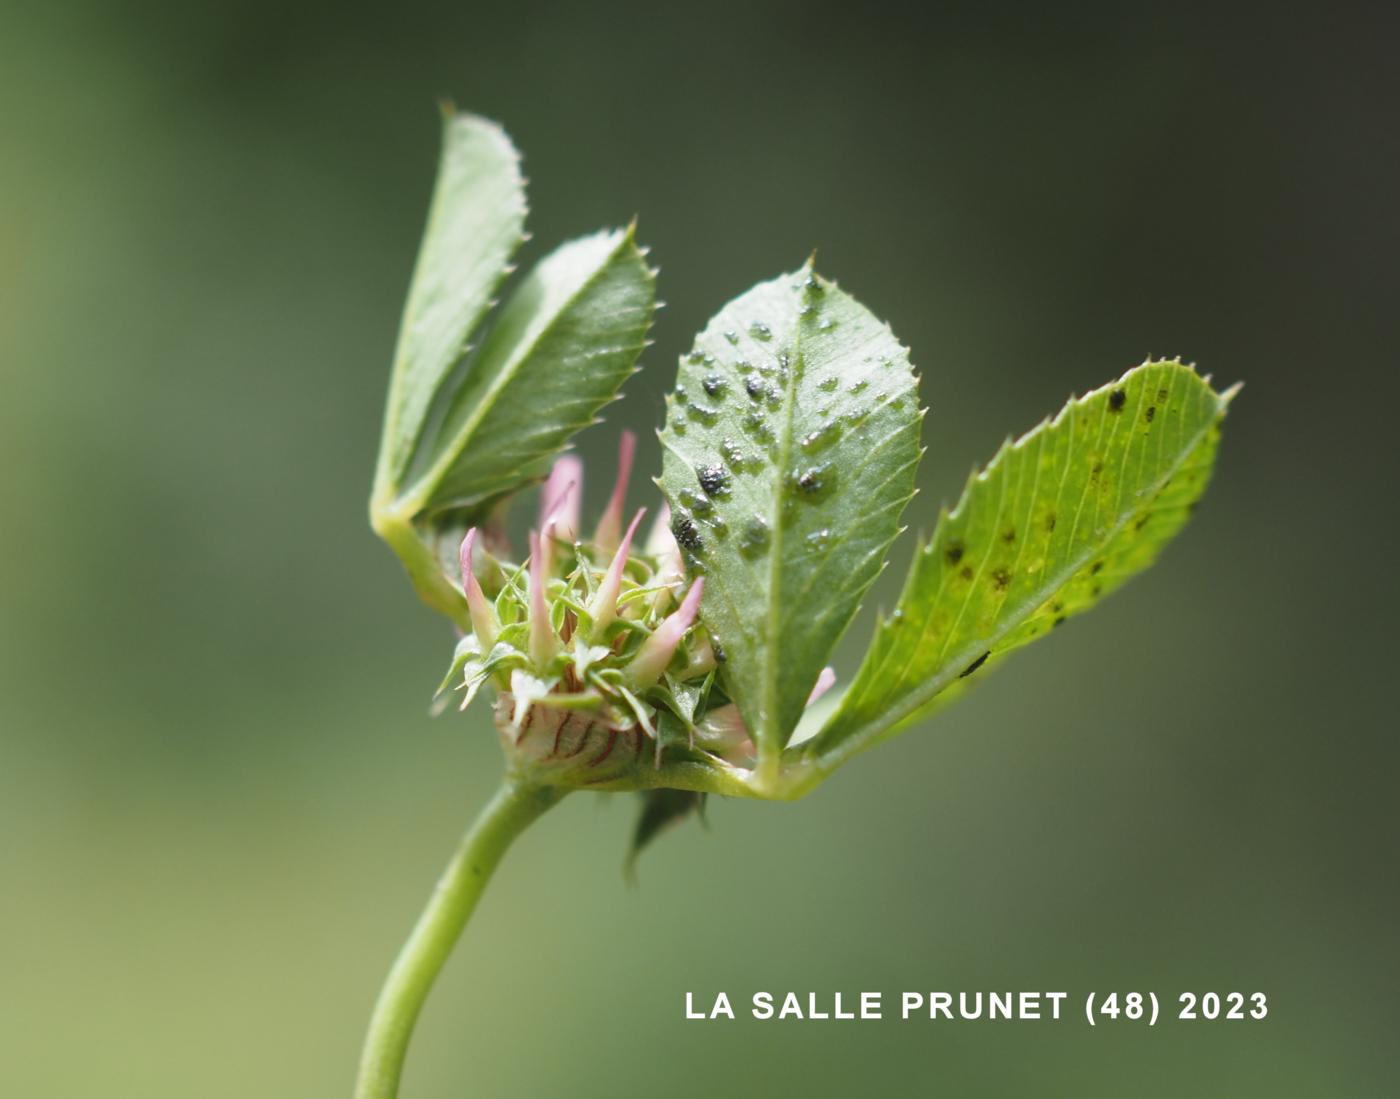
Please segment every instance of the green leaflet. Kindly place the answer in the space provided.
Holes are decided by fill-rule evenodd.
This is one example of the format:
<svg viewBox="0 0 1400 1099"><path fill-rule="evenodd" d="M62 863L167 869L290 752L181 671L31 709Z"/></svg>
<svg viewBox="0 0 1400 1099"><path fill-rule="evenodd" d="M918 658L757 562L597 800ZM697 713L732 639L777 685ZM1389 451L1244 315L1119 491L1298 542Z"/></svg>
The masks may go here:
<svg viewBox="0 0 1400 1099"><path fill-rule="evenodd" d="M591 423L635 369L654 310L654 277L630 229L595 234L563 245L540 262L509 299L454 396L433 446L432 465L411 492L429 510L467 507L520 487L538 465L561 449L573 434Z"/></svg>
<svg viewBox="0 0 1400 1099"><path fill-rule="evenodd" d="M396 491L411 464L434 398L466 352L469 339L481 321L523 235L526 206L518 154L503 131L493 123L471 115L447 113L444 118L443 148L428 220L402 320L390 384L376 482L376 499L386 499Z"/></svg>
<svg viewBox="0 0 1400 1099"><path fill-rule="evenodd" d="M663 788L642 792L642 808L633 831L623 872L630 878L635 878L635 864L641 852L653 842L664 829L683 820L693 813L704 817L706 795L692 791Z"/></svg>
<svg viewBox="0 0 1400 1099"><path fill-rule="evenodd" d="M1152 562L1161 548L1180 530L1207 483L1215 456L1221 421L1234 391L1218 394L1190 368L1175 362L1154 362L1131 370L1118 381L1070 403L1054 418L1004 446L986 469L973 475L955 509L943 512L932 538L917 550L904 591L893 613L879 623L873 644L834 716L800 751L824 772L925 714L939 694L1014 648L1050 631L1067 617L1086 609Z"/></svg>
<svg viewBox="0 0 1400 1099"><path fill-rule="evenodd" d="M504 133L493 124L469 115L448 115L436 189L396 349L371 508L371 524L400 557L423 600L466 628L466 609L460 592L449 579L462 527L479 521L492 503L542 475L549 460L612 399L636 365L654 309L654 277L630 229L597 234L565 244L541 261L513 292L484 339L471 348L524 230L525 201L517 154Z"/></svg>
<svg viewBox="0 0 1400 1099"><path fill-rule="evenodd" d="M760 771L775 763L833 646L879 571L914 487L921 417L909 358L887 327L833 284L814 275L808 267L757 286L721 309L682 360L676 393L668 402L661 486L672 508L672 527L693 571L706 577L701 616L727 653L723 673L726 691L736 701L760 749Z"/></svg>

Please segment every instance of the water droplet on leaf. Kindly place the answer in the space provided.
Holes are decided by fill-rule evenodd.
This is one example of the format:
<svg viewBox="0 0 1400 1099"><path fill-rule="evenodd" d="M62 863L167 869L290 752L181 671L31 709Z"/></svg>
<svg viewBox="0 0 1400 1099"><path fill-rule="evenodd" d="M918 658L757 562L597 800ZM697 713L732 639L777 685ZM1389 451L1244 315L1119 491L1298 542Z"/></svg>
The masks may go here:
<svg viewBox="0 0 1400 1099"><path fill-rule="evenodd" d="M755 516L744 526L740 540L740 550L747 557L755 557L767 551L772 536L767 522L762 516Z"/></svg>
<svg viewBox="0 0 1400 1099"><path fill-rule="evenodd" d="M829 493L835 481L834 472L829 465L811 467L795 472L792 477L792 485L798 497L807 501L817 501Z"/></svg>
<svg viewBox="0 0 1400 1099"><path fill-rule="evenodd" d="M816 429L810 432L802 438L801 443L802 448L810 452L816 452L822 450L836 442L840 436L840 426L838 421L829 421L822 424Z"/></svg>

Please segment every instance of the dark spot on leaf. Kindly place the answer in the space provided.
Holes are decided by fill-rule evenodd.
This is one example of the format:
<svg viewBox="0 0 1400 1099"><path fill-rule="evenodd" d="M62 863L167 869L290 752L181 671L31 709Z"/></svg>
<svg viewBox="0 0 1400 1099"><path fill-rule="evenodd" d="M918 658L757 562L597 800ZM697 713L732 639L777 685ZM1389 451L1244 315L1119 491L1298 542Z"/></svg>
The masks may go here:
<svg viewBox="0 0 1400 1099"><path fill-rule="evenodd" d="M970 675L982 666L990 656L990 651L984 653L970 664L963 672L961 672L959 678L964 678Z"/></svg>
<svg viewBox="0 0 1400 1099"><path fill-rule="evenodd" d="M1168 397L1168 392L1166 388L1162 388L1157 391L1156 399L1158 404L1166 405Z"/></svg>
<svg viewBox="0 0 1400 1099"><path fill-rule="evenodd" d="M723 466L717 463L708 466L698 467L696 471L699 482L704 491L710 495L720 495L727 489L729 477L727 472Z"/></svg>
<svg viewBox="0 0 1400 1099"><path fill-rule="evenodd" d="M1064 624L1066 620L1065 616L1062 615L1054 619L1053 623L1053 627L1058 627Z"/></svg>
<svg viewBox="0 0 1400 1099"><path fill-rule="evenodd" d="M1009 570L1005 566L1000 566L992 571L992 578L995 589L999 591L1005 591L1011 582L1011 575Z"/></svg>
<svg viewBox="0 0 1400 1099"><path fill-rule="evenodd" d="M1104 566L1104 562L1101 560L1093 563L1090 570L1091 575L1095 575L1101 571Z"/></svg>
<svg viewBox="0 0 1400 1099"><path fill-rule="evenodd" d="M1047 532L1053 532L1056 526L1057 518L1056 514L1054 512L1050 512L1046 517L1045 522L1045 528Z"/></svg>
<svg viewBox="0 0 1400 1099"><path fill-rule="evenodd" d="M1126 399L1126 390L1118 389L1110 392L1108 406L1110 411L1115 413L1119 412L1123 409Z"/></svg>
<svg viewBox="0 0 1400 1099"><path fill-rule="evenodd" d="M703 541L694 522L688 516L677 516L672 523L671 530L678 544L682 547L694 553L700 552L703 548Z"/></svg>
<svg viewBox="0 0 1400 1099"><path fill-rule="evenodd" d="M1141 531L1151 517L1150 513L1143 515L1136 520L1134 524L1134 531Z"/></svg>
<svg viewBox="0 0 1400 1099"><path fill-rule="evenodd" d="M949 545L945 552L945 558L950 565L955 565L960 562L965 552L962 543L956 542Z"/></svg>
<svg viewBox="0 0 1400 1099"><path fill-rule="evenodd" d="M1009 528L1003 532L1001 536L1003 542L1008 544L1014 542L1016 537L1016 533L1014 529Z"/></svg>
<svg viewBox="0 0 1400 1099"><path fill-rule="evenodd" d="M1149 406L1145 412L1145 419L1148 423L1152 422L1155 416L1156 408L1155 406Z"/></svg>
<svg viewBox="0 0 1400 1099"><path fill-rule="evenodd" d="M970 581L974 576L974 570L969 566L964 566L959 573L962 579Z"/></svg>

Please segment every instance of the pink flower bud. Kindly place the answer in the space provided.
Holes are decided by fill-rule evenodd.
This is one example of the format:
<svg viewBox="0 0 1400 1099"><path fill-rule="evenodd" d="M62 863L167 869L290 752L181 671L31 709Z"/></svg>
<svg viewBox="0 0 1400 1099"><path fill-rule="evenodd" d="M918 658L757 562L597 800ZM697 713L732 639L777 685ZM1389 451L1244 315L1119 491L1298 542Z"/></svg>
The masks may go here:
<svg viewBox="0 0 1400 1099"><path fill-rule="evenodd" d="M663 501L646 540L644 551L649 555L662 558L670 558L673 554L678 563L680 560L680 550L670 529L671 512L668 502Z"/></svg>
<svg viewBox="0 0 1400 1099"><path fill-rule="evenodd" d="M582 462L576 455L566 454L557 459L541 491L540 533L540 553L543 571L546 577L553 575L556 539L573 543L577 535L581 505Z"/></svg>
<svg viewBox="0 0 1400 1099"><path fill-rule="evenodd" d="M664 586L651 597L650 603L653 609L659 611L669 604L672 598L670 590L666 585L684 580L684 564L680 548L670 529L671 512L668 504L664 500L647 537L644 551L658 561L656 579Z"/></svg>
<svg viewBox="0 0 1400 1099"><path fill-rule="evenodd" d="M627 676L635 689L643 689L657 683L669 664L680 642L695 621L703 590L703 578L697 578L677 610L668 616L645 641L627 668Z"/></svg>
<svg viewBox="0 0 1400 1099"><path fill-rule="evenodd" d="M623 430L619 442L618 473L613 492L597 526L594 541L599 550L605 554L613 553L618 546L626 494L635 450L636 436L630 431Z"/></svg>
<svg viewBox="0 0 1400 1099"><path fill-rule="evenodd" d="M566 454L555 460L541 493L540 530L547 533L553 528L555 537L570 541L576 538L579 525L583 464L578 455Z"/></svg>
<svg viewBox="0 0 1400 1099"><path fill-rule="evenodd" d="M542 667L550 662L558 651L558 640L551 625L545 598L545 585L547 581L546 563L541 552L541 538L537 532L531 530L529 537L531 555L529 573L529 647L530 657L537 667Z"/></svg>
<svg viewBox="0 0 1400 1099"><path fill-rule="evenodd" d="M638 510L627 530L595 595L589 609L595 634L600 634L616 617L616 606L624 570L628 559L634 534L646 510L642 508Z"/></svg>
<svg viewBox="0 0 1400 1099"><path fill-rule="evenodd" d="M478 533L477 528L473 527L467 531L460 548L460 564L463 588L468 606L473 629L484 654L494 645L498 627L495 611L486 598L475 575L472 562L474 548Z"/></svg>
<svg viewBox="0 0 1400 1099"><path fill-rule="evenodd" d="M815 684L810 693L806 705L811 706L816 702L834 685L836 678L834 667L828 666L822 669Z"/></svg>

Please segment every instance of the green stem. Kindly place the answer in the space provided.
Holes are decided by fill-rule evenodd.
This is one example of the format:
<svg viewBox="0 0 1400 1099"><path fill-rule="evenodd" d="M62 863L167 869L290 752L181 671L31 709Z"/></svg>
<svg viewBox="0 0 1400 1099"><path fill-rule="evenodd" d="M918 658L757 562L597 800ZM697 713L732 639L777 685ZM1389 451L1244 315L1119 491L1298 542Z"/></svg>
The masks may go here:
<svg viewBox="0 0 1400 1099"><path fill-rule="evenodd" d="M464 598L448 581L432 552L419 537L411 521L402 517L403 512L377 499L371 502L370 514L371 524L376 532L399 556L419 595L428 606L446 615L464 630L471 630L471 623Z"/></svg>
<svg viewBox="0 0 1400 1099"><path fill-rule="evenodd" d="M414 1026L433 983L459 937L491 875L513 839L564 795L558 788L529 786L507 776L498 792L475 820L439 881L430 900L394 964L374 1008L362 1054L354 1099L393 1099L397 1094L407 1047Z"/></svg>

